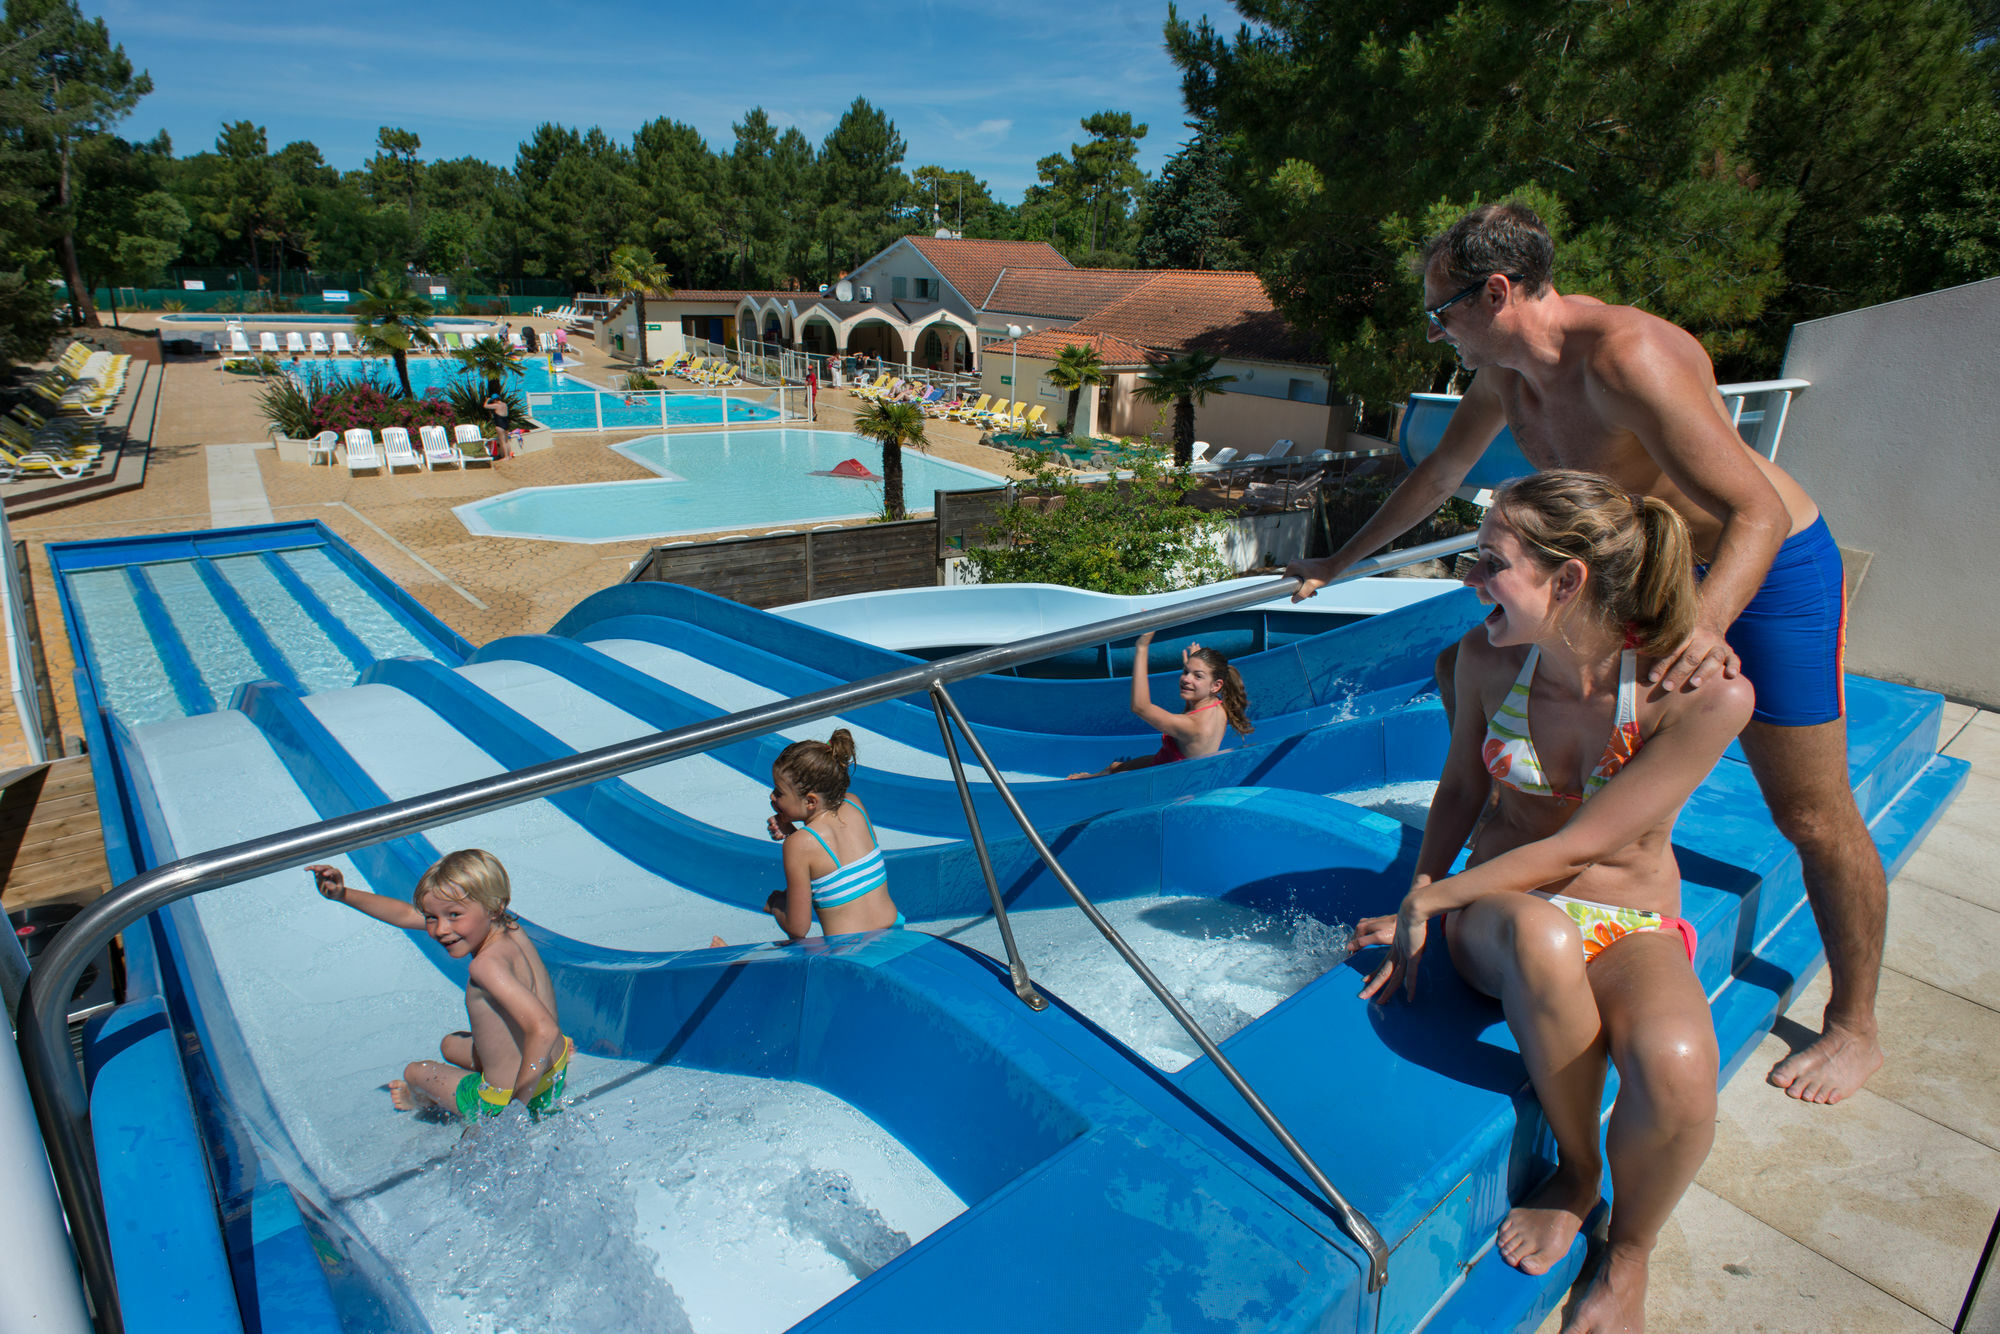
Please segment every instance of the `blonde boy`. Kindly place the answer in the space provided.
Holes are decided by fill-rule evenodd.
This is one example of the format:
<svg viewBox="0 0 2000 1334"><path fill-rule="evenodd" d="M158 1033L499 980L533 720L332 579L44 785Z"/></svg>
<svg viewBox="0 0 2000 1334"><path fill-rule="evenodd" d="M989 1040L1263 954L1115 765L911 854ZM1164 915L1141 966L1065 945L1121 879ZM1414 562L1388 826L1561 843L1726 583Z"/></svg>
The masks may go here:
<svg viewBox="0 0 2000 1334"><path fill-rule="evenodd" d="M419 879L409 903L345 886L341 871L329 865L310 865L319 893L396 927L427 932L453 959L471 959L465 999L470 1030L447 1034L440 1045L444 1061L422 1060L407 1065L404 1078L388 1084L393 1104L402 1111L434 1106L454 1111L469 1124L500 1114L512 1100L521 1101L535 1118L558 1109L574 1044L559 1030L553 984L535 948L508 907L511 895L508 875L499 860L483 850L469 849L447 854ZM504 1086L493 1083L494 1074L508 1081Z"/></svg>

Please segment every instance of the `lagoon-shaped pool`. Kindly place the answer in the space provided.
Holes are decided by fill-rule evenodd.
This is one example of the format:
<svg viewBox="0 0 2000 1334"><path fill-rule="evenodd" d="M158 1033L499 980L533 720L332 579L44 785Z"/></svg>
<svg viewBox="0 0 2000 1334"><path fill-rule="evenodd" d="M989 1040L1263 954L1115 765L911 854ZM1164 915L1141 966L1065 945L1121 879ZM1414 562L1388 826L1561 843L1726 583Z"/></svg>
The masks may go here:
<svg viewBox="0 0 2000 1334"><path fill-rule="evenodd" d="M853 458L878 475L882 465L881 445L852 433L801 429L740 430L645 436L612 447L659 475L658 479L521 489L454 508L455 515L474 534L586 543L635 540L728 529L810 524L869 517L880 513L883 503L882 482L827 475L836 465ZM1003 477L906 449L903 453L905 502L911 510L928 509L934 492L1003 485Z"/></svg>

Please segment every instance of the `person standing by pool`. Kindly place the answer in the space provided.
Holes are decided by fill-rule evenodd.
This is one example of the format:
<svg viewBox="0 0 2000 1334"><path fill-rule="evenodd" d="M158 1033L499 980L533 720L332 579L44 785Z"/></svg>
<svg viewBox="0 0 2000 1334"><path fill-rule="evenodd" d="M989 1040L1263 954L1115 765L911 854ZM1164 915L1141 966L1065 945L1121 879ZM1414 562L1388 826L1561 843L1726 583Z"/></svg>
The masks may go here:
<svg viewBox="0 0 2000 1334"><path fill-rule="evenodd" d="M1751 716L1755 692L1743 676L1718 675L1694 692L1641 683L1685 643L1699 612L1687 526L1671 506L1595 474L1557 469L1514 481L1499 491L1479 530L1478 557L1465 581L1495 610L1461 640L1454 664L1458 704L1447 759L1429 811L1410 889L1395 915L1361 920L1349 950L1390 946L1360 994L1380 1002L1413 992L1433 919L1458 973L1474 988L1500 1001L1558 1148L1556 1173L1506 1215L1497 1243L1504 1260L1531 1275L1544 1274L1566 1255L1597 1199L1607 1158L1614 1199L1605 1257L1565 1331L1641 1329L1649 1261L1661 1231L1714 1140L1718 1051L1707 999L1693 967L1696 933L1684 919L1671 831L1680 810ZM1621 1075L1601 1152L1600 1113L1608 1058ZM1452 868L1469 835L1473 846L1463 870Z"/></svg>
<svg viewBox="0 0 2000 1334"><path fill-rule="evenodd" d="M1584 467L1674 507L1691 528L1701 581L1699 613L1685 641L1653 662L1648 680L1676 692L1745 675L1756 689L1756 708L1741 743L1776 825L1799 852L1807 894L1826 948L1831 987L1820 1038L1772 1067L1767 1081L1806 1102L1833 1103L1854 1093L1883 1063L1874 1008L1885 933L1887 890L1883 866L1849 785L1842 659L1846 605L1840 555L1815 504L1793 478L1740 440L1721 399L1708 356L1693 335L1648 313L1554 290L1552 241L1534 212L1516 202L1476 208L1425 246L1424 287L1430 339L1450 341L1474 377L1434 453L1418 465L1342 549L1322 560L1294 562L1285 573L1301 577L1300 599L1432 513L1451 495L1504 426L1536 467ZM1448 649L1438 671L1449 710L1452 678Z"/></svg>
<svg viewBox="0 0 2000 1334"><path fill-rule="evenodd" d="M810 420L817 421L816 403L818 388L818 379L816 369L809 363L806 370L805 380L809 403Z"/></svg>
<svg viewBox="0 0 2000 1334"><path fill-rule="evenodd" d="M483 405L495 425L494 459L503 460L508 457L507 446L510 406L502 389L497 383L489 384L489 394Z"/></svg>

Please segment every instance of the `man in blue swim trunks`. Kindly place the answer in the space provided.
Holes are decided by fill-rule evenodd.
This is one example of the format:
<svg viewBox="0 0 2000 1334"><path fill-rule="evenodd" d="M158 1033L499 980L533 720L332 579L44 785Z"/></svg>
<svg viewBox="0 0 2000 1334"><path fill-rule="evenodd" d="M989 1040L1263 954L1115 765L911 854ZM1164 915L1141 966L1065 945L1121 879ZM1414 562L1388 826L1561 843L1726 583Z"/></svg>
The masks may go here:
<svg viewBox="0 0 2000 1334"><path fill-rule="evenodd" d="M1668 690L1690 689L1719 674L1746 676L1756 689L1757 708L1740 741L1776 823L1800 854L1807 893L1828 954L1831 991L1819 1039L1773 1066L1768 1081L1805 1102L1833 1103L1855 1092L1882 1063L1874 1006L1884 938L1887 893L1883 866L1849 788L1842 674L1845 604L1841 559L1818 509L1794 479L1745 445L1732 427L1705 351L1687 331L1640 310L1558 293L1551 284L1553 244L1538 218L1522 204L1506 203L1476 209L1426 245L1424 279L1430 339L1449 341L1474 377L1433 455L1415 467L1370 521L1333 556L1287 567L1303 580L1300 598L1428 517L1455 491L1504 426L1536 467L1591 470L1671 504L1688 521L1702 565L1702 615L1693 636L1650 674Z"/></svg>

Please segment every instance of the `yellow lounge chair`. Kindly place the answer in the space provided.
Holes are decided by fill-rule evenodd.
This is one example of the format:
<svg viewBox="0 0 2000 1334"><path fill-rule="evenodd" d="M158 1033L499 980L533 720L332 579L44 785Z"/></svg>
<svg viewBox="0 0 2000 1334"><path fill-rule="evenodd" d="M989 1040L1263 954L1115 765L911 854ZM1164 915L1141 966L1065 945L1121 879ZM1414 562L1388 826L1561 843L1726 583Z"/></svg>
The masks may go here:
<svg viewBox="0 0 2000 1334"><path fill-rule="evenodd" d="M19 453L4 445L0 445L0 470L19 475L52 475L66 479L80 477L91 467L91 460L64 459L38 453Z"/></svg>
<svg viewBox="0 0 2000 1334"><path fill-rule="evenodd" d="M58 435L30 432L18 422L8 419L0 419L0 440L19 453L89 459L97 458L102 448L95 443L73 440Z"/></svg>
<svg viewBox="0 0 2000 1334"><path fill-rule="evenodd" d="M961 404L946 414L951 420L967 421L984 413L991 401L991 394L982 394L975 403L968 406Z"/></svg>
<svg viewBox="0 0 2000 1334"><path fill-rule="evenodd" d="M1020 422L1020 429L1025 433L1031 433L1043 430L1051 431L1054 429L1041 421L1046 409L1044 405L1035 405Z"/></svg>

